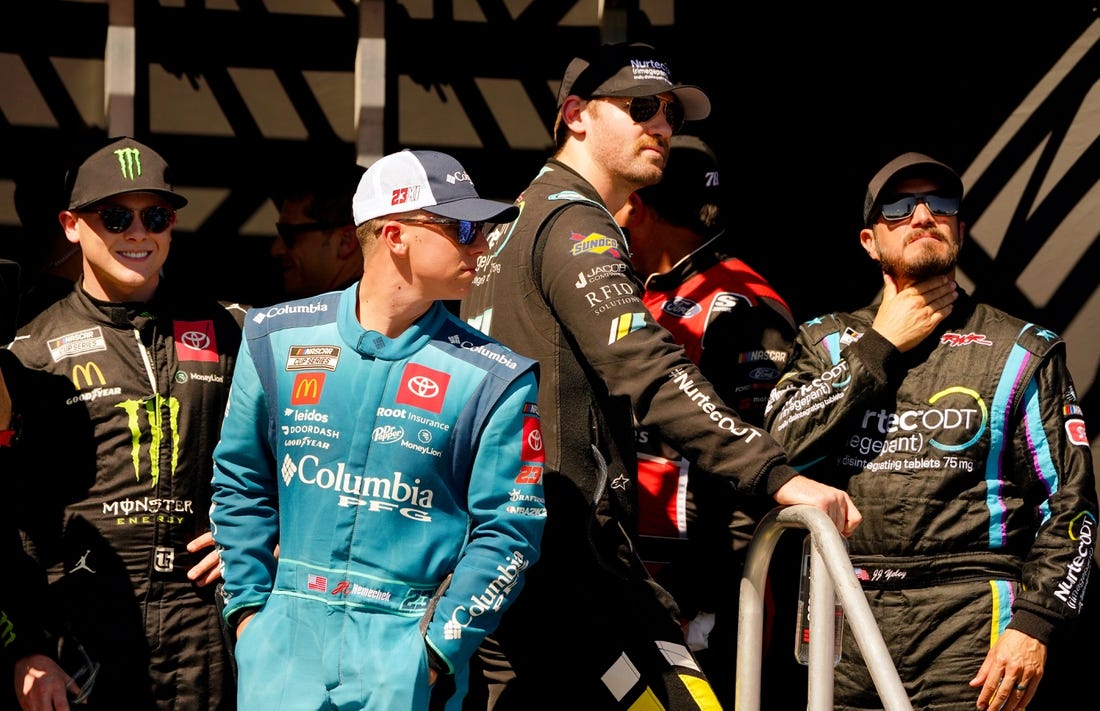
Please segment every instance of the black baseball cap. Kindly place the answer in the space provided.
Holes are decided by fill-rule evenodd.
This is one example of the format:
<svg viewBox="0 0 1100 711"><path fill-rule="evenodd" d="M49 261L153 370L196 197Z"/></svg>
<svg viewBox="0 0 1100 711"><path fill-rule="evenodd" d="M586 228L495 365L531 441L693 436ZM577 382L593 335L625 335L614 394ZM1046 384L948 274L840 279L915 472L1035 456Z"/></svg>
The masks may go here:
<svg viewBox="0 0 1100 711"><path fill-rule="evenodd" d="M888 188L903 178L917 176L926 176L942 184L943 190L961 198L963 194L963 187L961 179L957 172L949 166L927 155L917 152L907 152L890 161L877 172L868 184L863 210L864 226L870 226L873 222L880 198L884 196Z"/></svg>
<svg viewBox="0 0 1100 711"><path fill-rule="evenodd" d="M678 134L671 137L669 156L661 179L658 183L638 189L637 193L647 205L651 206L665 219L675 224L683 225L705 232L717 221L718 214L707 216L705 223L702 213L704 206L712 206L707 210L717 210L721 203L718 159L712 148L699 137L686 134Z"/></svg>
<svg viewBox="0 0 1100 711"><path fill-rule="evenodd" d="M169 168L164 158L151 148L130 137L107 138L107 143L92 152L66 175L67 209L74 210L84 208L116 195L134 192L150 192L160 194L175 208L181 208L188 203L187 199L175 191L171 183Z"/></svg>
<svg viewBox="0 0 1100 711"><path fill-rule="evenodd" d="M684 108L685 120L698 120L706 118L710 114L711 104L705 93L698 86L678 84L673 81L668 62L650 45L641 43L612 43L601 45L587 54L575 57L567 67L558 92L557 103L558 110L569 95L576 95L586 99L598 96L625 97L651 96L671 92Z"/></svg>

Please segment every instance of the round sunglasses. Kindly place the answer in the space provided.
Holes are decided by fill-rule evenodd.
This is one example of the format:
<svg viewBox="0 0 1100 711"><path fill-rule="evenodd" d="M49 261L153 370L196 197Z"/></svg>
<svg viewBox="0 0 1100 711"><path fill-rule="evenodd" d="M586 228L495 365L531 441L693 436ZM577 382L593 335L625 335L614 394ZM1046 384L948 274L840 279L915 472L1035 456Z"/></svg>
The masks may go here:
<svg viewBox="0 0 1100 711"><path fill-rule="evenodd" d="M683 126L685 119L684 107L676 100L653 95L649 96L632 97L626 99L625 107L619 103L624 98L620 97L596 97L612 103L625 109L632 120L637 123L642 124L650 120L663 108L665 118L673 133L677 133Z"/></svg>
<svg viewBox="0 0 1100 711"><path fill-rule="evenodd" d="M150 234L159 234L169 229L174 223L176 215L175 210L157 205L142 208L139 212L123 206L111 206L85 209L79 212L92 212L98 214L106 230L114 234L122 233L129 229L133 222L135 211L139 214L141 222Z"/></svg>

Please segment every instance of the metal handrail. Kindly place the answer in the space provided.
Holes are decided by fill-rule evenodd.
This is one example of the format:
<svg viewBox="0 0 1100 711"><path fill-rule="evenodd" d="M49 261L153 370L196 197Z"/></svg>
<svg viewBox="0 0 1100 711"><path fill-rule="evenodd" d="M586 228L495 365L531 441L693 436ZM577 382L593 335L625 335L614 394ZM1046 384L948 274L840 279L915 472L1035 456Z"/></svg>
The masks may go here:
<svg viewBox="0 0 1100 711"><path fill-rule="evenodd" d="M834 598L839 597L848 624L856 640L886 711L908 711L912 708L852 566L844 543L834 524L822 510L806 505L777 507L766 514L757 527L749 547L740 587L737 651L735 711L760 711L764 597L767 572L779 536L789 528L809 529L812 541L811 564L815 571L826 571L826 575L811 575L809 622L810 626L808 711L830 711L833 707Z"/></svg>

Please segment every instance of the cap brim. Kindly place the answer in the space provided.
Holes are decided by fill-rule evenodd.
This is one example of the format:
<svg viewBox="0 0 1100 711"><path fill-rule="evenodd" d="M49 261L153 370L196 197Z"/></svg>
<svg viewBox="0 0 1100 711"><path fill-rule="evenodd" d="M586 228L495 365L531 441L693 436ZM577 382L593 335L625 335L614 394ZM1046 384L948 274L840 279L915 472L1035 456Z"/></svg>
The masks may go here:
<svg viewBox="0 0 1100 711"><path fill-rule="evenodd" d="M120 195L135 193L149 193L159 195L165 199L176 209L180 209L188 204L188 200L178 193L149 188L135 188L137 189L118 192L113 193L85 201L81 204L77 205L72 205L66 209L73 210L80 210Z"/></svg>
<svg viewBox="0 0 1100 711"><path fill-rule="evenodd" d="M446 218L482 222L506 223L515 220L519 213L518 206L480 198L467 198L442 204L422 207L421 210Z"/></svg>

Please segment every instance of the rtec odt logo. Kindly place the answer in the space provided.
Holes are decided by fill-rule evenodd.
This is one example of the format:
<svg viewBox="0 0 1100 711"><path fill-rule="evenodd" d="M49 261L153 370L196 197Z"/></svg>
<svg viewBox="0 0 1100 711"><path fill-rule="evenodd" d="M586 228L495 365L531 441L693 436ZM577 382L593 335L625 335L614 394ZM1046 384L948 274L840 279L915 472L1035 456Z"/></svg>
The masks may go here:
<svg viewBox="0 0 1100 711"><path fill-rule="evenodd" d="M140 150L135 148L124 148L113 151L118 158L120 167L123 178L133 181L142 174L140 154Z"/></svg>

